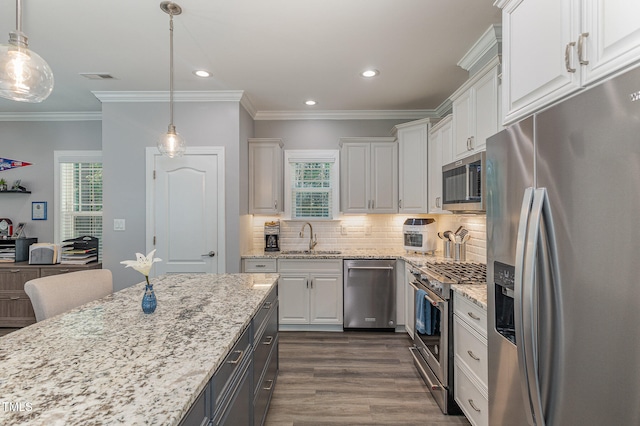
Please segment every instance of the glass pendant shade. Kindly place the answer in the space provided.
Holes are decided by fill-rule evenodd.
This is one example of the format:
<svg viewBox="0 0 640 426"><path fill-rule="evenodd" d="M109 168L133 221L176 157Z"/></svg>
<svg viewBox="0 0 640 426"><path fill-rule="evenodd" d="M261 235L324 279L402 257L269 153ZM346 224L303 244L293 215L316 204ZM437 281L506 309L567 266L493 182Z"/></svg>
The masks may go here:
<svg viewBox="0 0 640 426"><path fill-rule="evenodd" d="M47 63L36 53L27 48L27 37L17 32L11 32L9 44L0 45L0 97L16 101L34 103L39 103L46 99L53 90L54 82L53 72Z"/></svg>
<svg viewBox="0 0 640 426"><path fill-rule="evenodd" d="M186 143L183 137L178 134L175 130L175 125L169 125L169 128L166 134L162 135L159 140L157 145L158 149L162 155L172 158L180 157L185 154L186 148Z"/></svg>

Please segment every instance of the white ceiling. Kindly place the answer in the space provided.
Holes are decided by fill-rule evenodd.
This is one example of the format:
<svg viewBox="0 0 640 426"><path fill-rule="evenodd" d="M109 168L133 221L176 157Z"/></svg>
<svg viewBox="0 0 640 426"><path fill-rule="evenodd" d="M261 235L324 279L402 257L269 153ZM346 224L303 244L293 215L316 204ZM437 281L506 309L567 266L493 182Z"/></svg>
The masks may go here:
<svg viewBox="0 0 640 426"><path fill-rule="evenodd" d="M175 91L243 90L256 111L284 112L436 109L465 80L469 74L456 64L491 24L500 22L500 10L492 5L494 0L177 0L184 13L175 17ZM0 99L0 114L27 113L99 112L102 106L91 91L167 91L169 86L169 16L159 9L160 0L23 0L23 31L29 38L30 48L42 56L52 68L55 78L54 92L42 104L29 104ZM15 0L0 0L0 43L7 43L9 32L15 30ZM85 79L78 73L109 73L116 79L98 81ZM363 79L358 73L369 67L377 68L381 74L373 79ZM213 78L199 79L191 73L199 67L213 72ZM317 99L318 105L310 108L303 103L308 98Z"/></svg>

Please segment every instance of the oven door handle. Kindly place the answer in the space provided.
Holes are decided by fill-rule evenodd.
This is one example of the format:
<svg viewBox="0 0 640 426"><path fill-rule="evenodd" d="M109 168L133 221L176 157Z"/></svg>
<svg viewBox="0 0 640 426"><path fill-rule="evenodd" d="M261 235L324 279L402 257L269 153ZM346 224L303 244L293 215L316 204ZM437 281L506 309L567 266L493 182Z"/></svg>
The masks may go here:
<svg viewBox="0 0 640 426"><path fill-rule="evenodd" d="M434 300L433 298L429 297L428 292L428 290L426 296L425 294L425 298L432 306L436 307L440 307L443 303L444 302ZM410 281L409 283L414 289L419 290L419 286L418 288L417 285Z"/></svg>

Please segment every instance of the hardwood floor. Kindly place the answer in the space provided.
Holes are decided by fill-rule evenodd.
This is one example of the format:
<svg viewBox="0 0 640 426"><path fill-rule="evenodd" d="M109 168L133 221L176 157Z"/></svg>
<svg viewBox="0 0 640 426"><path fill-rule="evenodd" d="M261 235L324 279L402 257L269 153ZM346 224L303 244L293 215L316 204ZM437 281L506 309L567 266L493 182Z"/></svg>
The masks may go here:
<svg viewBox="0 0 640 426"><path fill-rule="evenodd" d="M341 333L303 332L280 332L280 371L266 420L266 426L376 425L470 425L464 416L447 416L442 414L415 368L408 348L411 342L405 333L359 332L350 332Z"/></svg>

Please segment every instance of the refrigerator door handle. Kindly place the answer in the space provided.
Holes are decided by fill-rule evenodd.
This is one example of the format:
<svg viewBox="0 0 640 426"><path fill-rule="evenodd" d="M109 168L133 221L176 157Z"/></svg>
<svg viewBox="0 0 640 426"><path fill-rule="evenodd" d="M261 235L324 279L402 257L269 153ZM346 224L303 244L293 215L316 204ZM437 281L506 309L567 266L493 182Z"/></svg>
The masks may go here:
<svg viewBox="0 0 640 426"><path fill-rule="evenodd" d="M543 209L547 203L546 188L539 188L534 191L533 203L531 210L531 217L528 227L522 281L522 321L523 341L525 360L525 367L529 389L530 403L533 414L533 418L535 426L545 426L545 419L542 407L539 376L539 349L536 306L535 302L538 289L536 275L537 258L540 251L539 242L543 216Z"/></svg>
<svg viewBox="0 0 640 426"><path fill-rule="evenodd" d="M525 258L527 246L527 234L534 192L534 188L528 187L524 192L518 227L515 262L514 293L515 337L516 341L519 372L522 395L525 407L525 412L528 424L534 426L534 421L533 412L531 408L531 396L529 378L527 371L528 364L526 360L525 343L523 323L524 289L524 283L523 281Z"/></svg>

